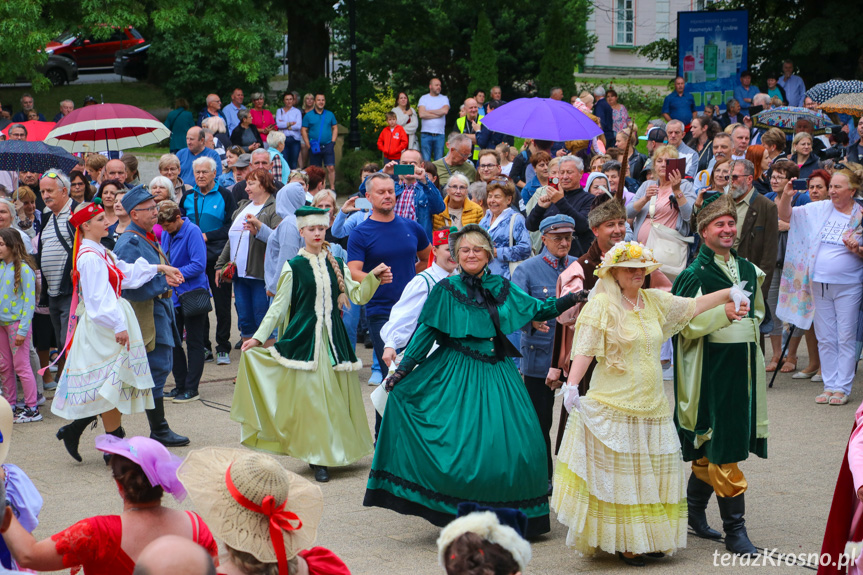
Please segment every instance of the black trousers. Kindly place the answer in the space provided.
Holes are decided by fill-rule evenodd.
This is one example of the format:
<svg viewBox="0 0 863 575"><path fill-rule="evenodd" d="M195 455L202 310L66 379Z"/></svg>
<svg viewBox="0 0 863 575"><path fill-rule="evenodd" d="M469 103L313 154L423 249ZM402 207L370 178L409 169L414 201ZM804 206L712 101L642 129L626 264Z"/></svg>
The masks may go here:
<svg viewBox="0 0 863 575"><path fill-rule="evenodd" d="M204 343L205 337L208 332L207 327L208 314L203 314L191 317L185 317L181 307L175 307L175 316L178 330L182 335L184 328L186 332L186 346L188 350L188 357L182 345L173 348L173 375L176 387L179 392L189 391L196 394L203 373L205 348Z"/></svg>
<svg viewBox="0 0 863 575"><path fill-rule="evenodd" d="M525 385L539 421L546 447L547 463L550 480L553 476L552 456L550 434L553 419L554 391L545 385L545 378L541 378L524 376Z"/></svg>
<svg viewBox="0 0 863 575"><path fill-rule="evenodd" d="M213 297L213 303L216 319L216 353L230 353L232 346L230 341L232 317L231 308L232 284L228 282L223 282L217 287L215 283L215 262L207 261L206 272ZM210 330L210 323L209 314L205 315L206 323L204 327L204 344L206 350L212 350L212 343L209 338Z"/></svg>

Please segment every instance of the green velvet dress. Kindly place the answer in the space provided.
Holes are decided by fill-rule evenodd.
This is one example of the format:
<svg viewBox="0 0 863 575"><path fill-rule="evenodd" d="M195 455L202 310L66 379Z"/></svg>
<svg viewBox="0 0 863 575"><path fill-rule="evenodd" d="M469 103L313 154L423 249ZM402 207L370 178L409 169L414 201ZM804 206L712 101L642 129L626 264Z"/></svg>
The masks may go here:
<svg viewBox="0 0 863 575"><path fill-rule="evenodd" d="M548 479L543 433L523 382L512 360L494 348L501 335L514 332L532 320L543 321L559 316L558 300L550 298L544 302L533 298L504 278L487 273L482 277L482 288L492 295L499 319L500 330L496 330L489 309L470 296L461 275L444 279L432 289L419 319L419 325L398 368L410 372L389 392L363 505L389 508L401 513L420 516L441 527L455 518L459 502L476 502L485 506L521 509L529 518L528 533L534 535L549 532ZM441 346L429 356L425 357L435 341Z"/></svg>
<svg viewBox="0 0 863 575"><path fill-rule="evenodd" d="M280 339L270 348L257 347L242 353L230 417L241 424L241 443L253 449L292 456L312 464L327 466L345 466L373 452L373 445L357 373L362 366L350 345L337 302L340 291L334 269L324 254L316 255L300 250L299 255L285 264L280 276L277 293L254 338L265 342L280 323ZM378 288L379 280L369 273L361 283L354 282L348 269L341 260L335 259L342 271L347 295L356 304L365 304Z"/></svg>

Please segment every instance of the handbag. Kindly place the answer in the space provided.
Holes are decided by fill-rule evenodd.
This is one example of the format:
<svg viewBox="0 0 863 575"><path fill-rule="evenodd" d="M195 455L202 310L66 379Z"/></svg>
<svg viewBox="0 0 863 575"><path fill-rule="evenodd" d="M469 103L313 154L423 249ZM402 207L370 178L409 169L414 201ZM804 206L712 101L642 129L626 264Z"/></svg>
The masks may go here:
<svg viewBox="0 0 863 575"><path fill-rule="evenodd" d="M512 248L514 244L513 232L515 217L515 213L513 213L510 218L509 231L509 247ZM515 270L523 261L512 261L508 263L510 275L510 279L512 279Z"/></svg>
<svg viewBox="0 0 863 575"><path fill-rule="evenodd" d="M223 266L222 270L221 279L230 282L235 276L237 272L237 267L235 262L241 243L242 238L242 234L245 233L245 229L241 234L237 244L233 258L227 263Z"/></svg>
<svg viewBox="0 0 863 575"><path fill-rule="evenodd" d="M684 236L675 230L654 221L655 208L657 197L653 196L649 203L650 231L645 245L653 251L654 258L662 264L661 271L671 279L681 273L687 266L688 245L693 242L693 238Z"/></svg>
<svg viewBox="0 0 863 575"><path fill-rule="evenodd" d="M197 288L181 294L178 297L184 317L193 317L209 313L212 309L209 290L206 288Z"/></svg>

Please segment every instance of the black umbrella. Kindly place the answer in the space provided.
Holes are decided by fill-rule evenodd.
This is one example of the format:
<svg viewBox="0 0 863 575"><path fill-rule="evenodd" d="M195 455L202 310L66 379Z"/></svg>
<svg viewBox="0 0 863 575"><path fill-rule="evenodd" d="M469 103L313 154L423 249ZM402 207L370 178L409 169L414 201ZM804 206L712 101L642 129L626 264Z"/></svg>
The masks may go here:
<svg viewBox="0 0 863 575"><path fill-rule="evenodd" d="M51 169L59 169L68 172L73 170L79 163L79 159L62 148L45 144L44 142L37 142L13 140L0 141L0 170L11 171L25 171L41 173Z"/></svg>

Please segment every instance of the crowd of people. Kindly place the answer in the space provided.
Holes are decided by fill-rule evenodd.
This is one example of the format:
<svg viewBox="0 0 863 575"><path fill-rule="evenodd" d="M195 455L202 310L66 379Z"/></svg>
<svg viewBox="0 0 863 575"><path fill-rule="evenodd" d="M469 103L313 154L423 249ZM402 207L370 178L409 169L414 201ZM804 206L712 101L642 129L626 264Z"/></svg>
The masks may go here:
<svg viewBox="0 0 863 575"><path fill-rule="evenodd" d="M743 460L767 456L766 376L776 371L824 383L818 405L848 404L860 351L858 332L863 301L863 168L841 127L827 137L814 135L812 123L800 120L792 133L754 128L751 115L786 99L809 106L791 70L760 92L747 72L726 106L698 113L681 77L664 103L662 117L638 127L611 85L573 96L570 103L598 124L600 136L572 141L515 140L484 127L482 117L505 104L498 86L465 99L454 125L447 125L451 105L436 77L416 106L400 91L377 141L383 162L364 165L358 191L340 202L334 193L337 122L321 94L286 93L274 115L257 92L247 109L242 90L234 90L227 107L212 93L196 118L182 100L168 117L172 151L158 159L158 174L141 174L136 157L88 154L74 172L0 172L0 271L2 284L0 379L16 424L40 421L40 404L69 421L56 436L78 462L83 432L100 417L106 434L96 439L124 500L124 515L90 518L41 543L16 518L0 528L17 564L42 571L82 565L87 573L134 572L162 547L195 543L207 552L188 555L224 574L271 572L348 573L338 556L312 545L322 505L320 490L256 451L286 455L308 463L318 483L330 482L330 471L374 454L363 504L421 517L441 528L441 561L449 573L467 573L465 564L497 560L507 574L523 571L531 552L524 539L550 531L550 509L568 529L566 543L582 554L609 552L635 566L686 547L687 528L709 540L723 536L707 524L705 508L716 494L727 550L746 556L758 551L746 535ZM242 450L203 449L181 462L164 449L191 443L167 424L164 402L195 402L206 361L230 366L232 350L241 350L230 418L240 423ZM371 347L375 429L368 429L356 345ZM199 515L169 511L160 504L163 492L191 496ZM144 412L151 437L126 439L122 419ZM565 395L555 442L552 430L557 389ZM73 540L98 531L98 548L84 549ZM213 534L227 545L227 558L218 566ZM142 535L132 543L118 531L121 522ZM798 366L798 348L805 335L809 364ZM674 381L675 401L669 406L662 381ZM26 126L12 124L9 138L26 138ZM261 532L253 538L239 535L244 521Z"/></svg>

